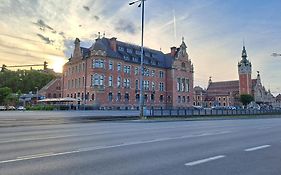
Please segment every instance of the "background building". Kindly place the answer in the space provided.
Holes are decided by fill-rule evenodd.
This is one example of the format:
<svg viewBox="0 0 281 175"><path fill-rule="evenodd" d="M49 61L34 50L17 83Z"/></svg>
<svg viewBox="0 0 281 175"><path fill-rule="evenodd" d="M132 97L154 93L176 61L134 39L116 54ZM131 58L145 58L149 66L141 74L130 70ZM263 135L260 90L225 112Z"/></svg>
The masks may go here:
<svg viewBox="0 0 281 175"><path fill-rule="evenodd" d="M266 90L261 81L261 77L259 72L257 72L257 78L252 80L252 66L251 62L247 58L247 53L244 45L243 47L242 52L242 58L238 65L238 70L239 80L224 81L218 82L213 82L210 76L208 85L204 99L205 103L201 102L204 107L221 106L241 106L239 99L241 94L249 94L253 96L256 103L261 104L271 105L276 100L269 90Z"/></svg>
<svg viewBox="0 0 281 175"><path fill-rule="evenodd" d="M98 108L107 109L137 109L139 104L140 82L140 67L141 47L136 45L119 41L114 37L110 39L104 37L102 38L97 38L93 45L89 48L80 47L80 40L77 38L74 43L75 45L73 55L63 67L63 82L62 86L63 92L63 97L69 97L78 99L81 104L93 105ZM171 53L165 54L160 51L147 48L144 49L144 68L143 73L144 77L143 81L144 97L145 106L149 108L184 108L192 106L193 102L193 66L186 50L187 48L183 39L180 47L171 47Z"/></svg>

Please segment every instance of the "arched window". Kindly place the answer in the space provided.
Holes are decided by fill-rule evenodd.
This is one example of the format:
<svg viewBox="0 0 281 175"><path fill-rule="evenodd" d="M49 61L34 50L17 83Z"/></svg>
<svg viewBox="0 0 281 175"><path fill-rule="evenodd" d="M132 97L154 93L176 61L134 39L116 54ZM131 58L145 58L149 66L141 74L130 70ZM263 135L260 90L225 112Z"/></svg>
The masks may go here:
<svg viewBox="0 0 281 175"><path fill-rule="evenodd" d="M96 73L93 77L93 82L92 80L93 83L91 84L95 85L99 85L99 75L97 74Z"/></svg>

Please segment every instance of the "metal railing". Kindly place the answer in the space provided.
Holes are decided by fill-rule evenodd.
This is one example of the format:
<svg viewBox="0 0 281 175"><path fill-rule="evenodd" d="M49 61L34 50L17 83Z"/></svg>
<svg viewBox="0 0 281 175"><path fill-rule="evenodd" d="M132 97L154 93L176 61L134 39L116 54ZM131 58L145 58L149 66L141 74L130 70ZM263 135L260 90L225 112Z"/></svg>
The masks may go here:
<svg viewBox="0 0 281 175"><path fill-rule="evenodd" d="M238 109L234 110L228 109L149 109L145 111L145 115L149 117L149 116L154 117L170 117L168 116L175 117L183 117L202 116L229 116L248 115L254 115L273 114L281 114L281 109L260 109L262 110L254 109Z"/></svg>

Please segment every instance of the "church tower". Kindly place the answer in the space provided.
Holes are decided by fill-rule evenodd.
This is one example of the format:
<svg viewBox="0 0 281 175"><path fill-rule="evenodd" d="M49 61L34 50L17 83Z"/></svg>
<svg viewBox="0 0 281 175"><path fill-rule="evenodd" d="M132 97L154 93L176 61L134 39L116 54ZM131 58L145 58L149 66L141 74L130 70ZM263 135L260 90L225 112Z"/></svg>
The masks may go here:
<svg viewBox="0 0 281 175"><path fill-rule="evenodd" d="M247 54L244 44L243 46L242 55L242 59L238 64L239 82L239 94L252 94L252 78L251 80L252 67L251 63L247 58Z"/></svg>

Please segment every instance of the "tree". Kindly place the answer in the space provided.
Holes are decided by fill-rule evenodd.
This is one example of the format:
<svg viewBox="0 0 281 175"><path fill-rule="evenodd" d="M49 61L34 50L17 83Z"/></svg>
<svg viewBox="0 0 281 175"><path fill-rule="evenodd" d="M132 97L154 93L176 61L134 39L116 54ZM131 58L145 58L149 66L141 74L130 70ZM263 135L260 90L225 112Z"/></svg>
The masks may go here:
<svg viewBox="0 0 281 175"><path fill-rule="evenodd" d="M11 89L7 87L2 87L4 88L0 88L0 105L1 105L5 104L10 97L11 97L12 91Z"/></svg>
<svg viewBox="0 0 281 175"><path fill-rule="evenodd" d="M242 106L247 106L250 102L254 100L253 96L249 94L241 94L240 97L240 102L244 105Z"/></svg>

